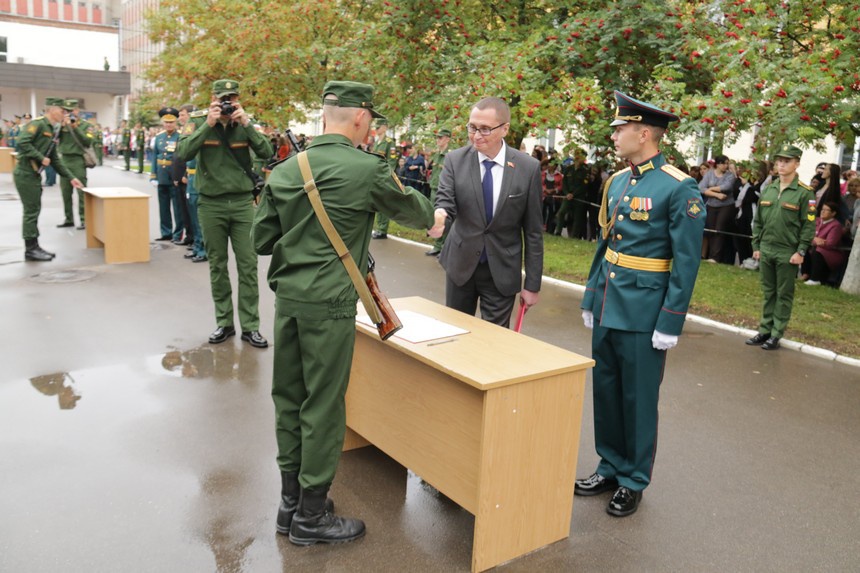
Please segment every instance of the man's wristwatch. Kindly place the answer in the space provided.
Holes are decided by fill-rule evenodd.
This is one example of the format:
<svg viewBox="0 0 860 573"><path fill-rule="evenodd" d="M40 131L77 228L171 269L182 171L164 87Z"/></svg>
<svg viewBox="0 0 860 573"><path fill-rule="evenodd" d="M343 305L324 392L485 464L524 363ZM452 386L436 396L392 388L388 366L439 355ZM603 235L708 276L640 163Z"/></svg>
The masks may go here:
<svg viewBox="0 0 860 573"><path fill-rule="evenodd" d="M806 253L806 251L804 250L798 250L797 253L798 254L802 257L805 257Z"/></svg>

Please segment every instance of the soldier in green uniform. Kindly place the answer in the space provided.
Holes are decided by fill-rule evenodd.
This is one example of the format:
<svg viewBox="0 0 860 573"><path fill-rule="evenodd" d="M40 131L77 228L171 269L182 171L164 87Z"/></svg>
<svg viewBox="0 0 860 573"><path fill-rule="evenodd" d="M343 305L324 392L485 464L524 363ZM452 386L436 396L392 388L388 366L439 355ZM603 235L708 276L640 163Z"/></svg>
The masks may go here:
<svg viewBox="0 0 860 573"><path fill-rule="evenodd" d="M48 97L45 102L46 109L45 116L37 118L28 124L17 142L19 156L13 175L14 182L23 206L23 218L22 235L25 242L25 261L50 261L55 255L42 249L39 243L38 219L41 209L41 197L42 193L40 169L51 164L63 176L69 179L72 186L80 189L84 185L68 170L58 152L59 133L64 119L63 102L61 98Z"/></svg>
<svg viewBox="0 0 860 573"><path fill-rule="evenodd" d="M99 124L95 124L95 129L93 141L93 145L95 150L99 166L103 165L104 144L104 140L103 131Z"/></svg>
<svg viewBox="0 0 860 573"><path fill-rule="evenodd" d="M602 230L582 304L584 325L593 329L592 346L594 360L593 387L595 441L600 463L591 477L575 481L575 494L586 496L615 491L606 511L619 518L636 512L644 490L650 482L657 441L658 396L668 349L674 347L681 333L698 272L706 211L695 180L667 162L658 144L669 123L678 120L678 116L615 91L617 107L612 138L618 155L631 164L608 179L599 218Z"/></svg>
<svg viewBox="0 0 860 573"><path fill-rule="evenodd" d="M578 148L574 153L574 162L564 169L562 183L562 203L556 215L554 234L560 237L563 227L567 229L568 237L581 239L586 237L586 219L588 206L586 202L589 170L585 163L586 159L586 152Z"/></svg>
<svg viewBox="0 0 860 573"><path fill-rule="evenodd" d="M243 340L258 348L266 348L269 344L259 331L257 258L250 237L254 213L253 182L247 173L251 168L250 148L259 156L270 157L273 153L270 142L255 129L239 100L239 82L229 79L214 81L212 102L207 110L192 113L179 144L178 155L186 161L196 156L197 162L194 184L199 194L197 211L209 261L211 289L215 310L217 329L209 336L209 342L216 345L235 335L232 290L228 268L228 245L232 244L238 275L238 312Z"/></svg>
<svg viewBox="0 0 860 573"><path fill-rule="evenodd" d="M14 122L9 129L6 137L8 146L14 149L17 149L18 138L21 132L21 116L15 115L14 118Z"/></svg>
<svg viewBox="0 0 860 573"><path fill-rule="evenodd" d="M68 99L63 101L66 114L60 134L59 151L65 165L73 176L82 182L83 186L87 186L87 169L83 156L84 150L92 146L95 135L95 127L81 118L77 99ZM64 206L65 221L56 227L70 227L74 225L73 204L74 191L69 179L61 175L60 184ZM85 229L85 202L79 189L77 193L78 203L78 209L80 224L77 229L81 230Z"/></svg>
<svg viewBox="0 0 860 573"><path fill-rule="evenodd" d="M379 119L376 125L376 139L372 151L386 159L387 162L392 170L396 170L399 156L394 140L386 135L388 128L388 121L385 119ZM389 225L389 220L388 216L381 212L376 214L376 221L375 228L372 235L373 239L386 239Z"/></svg>
<svg viewBox="0 0 860 573"><path fill-rule="evenodd" d="M146 143L146 131L141 122L137 122L134 129L135 143L135 152L138 166L137 173L142 174L144 170L144 159Z"/></svg>
<svg viewBox="0 0 860 573"><path fill-rule="evenodd" d="M437 147L430 159L430 167L431 173L429 183L431 192L430 197L430 202L435 205L436 195L452 133L449 129L440 129L436 134ZM437 256L441 253L447 234L447 229L443 235L435 240L433 246L429 251L424 253L428 256Z"/></svg>
<svg viewBox="0 0 860 573"><path fill-rule="evenodd" d="M345 432L345 399L355 338L356 290L316 216L304 189L304 181L295 156L273 169L254 223L253 238L258 255L273 255L267 279L276 296L275 358L272 391L276 414L277 459L282 479L281 501L276 529L298 545L352 541L364 535L364 522L335 516L326 495L335 475ZM427 228L434 222L432 204L416 190L402 186L385 158L355 149L367 137L373 116L384 120L373 108L373 87L358 82L328 82L323 91L324 134L315 138L307 149L307 157L328 216L360 269L366 269L374 214L381 211L406 226Z"/></svg>
<svg viewBox="0 0 860 573"><path fill-rule="evenodd" d="M752 246L754 259L759 260L759 269L763 295L763 307L759 333L746 341L747 345L757 345L766 350L777 350L791 315L798 267L802 263L815 233L816 199L810 187L800 182L797 172L802 152L798 147L786 144L775 155L775 167L779 176L762 192L755 218Z"/></svg>
<svg viewBox="0 0 860 573"><path fill-rule="evenodd" d="M179 112L173 107L164 107L159 112L164 129L155 136L153 144L153 155L151 164L150 181L158 190L159 215L160 219L160 236L156 241L164 241L181 239L183 231L181 211L177 201L177 189L173 182L172 171L173 158L176 151L180 136L176 128L177 117ZM171 205L173 210L173 215L171 218Z"/></svg>
<svg viewBox="0 0 860 573"><path fill-rule="evenodd" d="M131 130L129 129L127 120L123 120L121 121L119 150L121 151L124 158L124 171L130 171L131 143L132 137Z"/></svg>

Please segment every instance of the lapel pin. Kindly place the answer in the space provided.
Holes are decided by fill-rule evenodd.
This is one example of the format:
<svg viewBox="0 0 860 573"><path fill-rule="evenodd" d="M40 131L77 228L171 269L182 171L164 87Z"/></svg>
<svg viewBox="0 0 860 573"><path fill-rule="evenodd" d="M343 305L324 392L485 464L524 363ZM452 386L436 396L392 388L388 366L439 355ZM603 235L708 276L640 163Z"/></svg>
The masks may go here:
<svg viewBox="0 0 860 573"><path fill-rule="evenodd" d="M507 164L508 167L513 168L514 168L514 166L513 162L508 161Z"/></svg>

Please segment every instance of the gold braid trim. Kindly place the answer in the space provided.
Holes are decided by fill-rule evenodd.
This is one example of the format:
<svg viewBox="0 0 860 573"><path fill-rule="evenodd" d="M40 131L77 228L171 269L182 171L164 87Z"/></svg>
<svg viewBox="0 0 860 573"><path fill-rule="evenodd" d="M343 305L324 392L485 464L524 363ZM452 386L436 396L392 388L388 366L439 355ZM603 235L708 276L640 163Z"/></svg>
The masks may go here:
<svg viewBox="0 0 860 573"><path fill-rule="evenodd" d="M615 217L613 216L611 220L608 220L608 192L611 184L615 177L631 169L628 167L611 175L604 184L601 204L598 216L598 222L602 230L602 235L604 239L607 239L609 234L609 229L614 223Z"/></svg>

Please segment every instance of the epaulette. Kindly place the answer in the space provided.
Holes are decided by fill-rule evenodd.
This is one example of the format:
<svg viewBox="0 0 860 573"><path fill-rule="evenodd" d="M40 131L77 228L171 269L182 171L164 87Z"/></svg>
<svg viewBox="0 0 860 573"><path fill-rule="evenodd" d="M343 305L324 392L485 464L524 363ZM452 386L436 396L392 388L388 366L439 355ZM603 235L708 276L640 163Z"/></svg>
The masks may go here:
<svg viewBox="0 0 860 573"><path fill-rule="evenodd" d="M804 189L810 191L814 190L808 185L800 181L798 181L799 186Z"/></svg>
<svg viewBox="0 0 860 573"><path fill-rule="evenodd" d="M664 164L661 168L662 171L668 174L679 181L682 181L691 177L685 173L681 170L673 165L669 164Z"/></svg>
<svg viewBox="0 0 860 573"><path fill-rule="evenodd" d="M198 110L194 111L189 114L189 117L193 118L204 117L208 115L208 109L204 109L202 110Z"/></svg>
<svg viewBox="0 0 860 573"><path fill-rule="evenodd" d="M165 131L167 130L163 130L162 128L162 130L157 132L156 135L156 136L160 135L167 132Z"/></svg>

